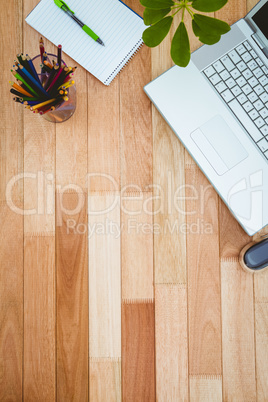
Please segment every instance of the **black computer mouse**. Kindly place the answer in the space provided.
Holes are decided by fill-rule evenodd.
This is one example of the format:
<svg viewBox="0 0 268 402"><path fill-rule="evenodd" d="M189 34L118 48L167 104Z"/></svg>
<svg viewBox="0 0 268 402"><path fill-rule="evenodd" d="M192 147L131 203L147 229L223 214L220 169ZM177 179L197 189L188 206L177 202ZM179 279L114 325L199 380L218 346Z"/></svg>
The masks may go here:
<svg viewBox="0 0 268 402"><path fill-rule="evenodd" d="M240 262L241 266L249 272L253 273L262 271L268 268L268 238L264 238L266 239L260 241L251 243L243 248L240 254Z"/></svg>

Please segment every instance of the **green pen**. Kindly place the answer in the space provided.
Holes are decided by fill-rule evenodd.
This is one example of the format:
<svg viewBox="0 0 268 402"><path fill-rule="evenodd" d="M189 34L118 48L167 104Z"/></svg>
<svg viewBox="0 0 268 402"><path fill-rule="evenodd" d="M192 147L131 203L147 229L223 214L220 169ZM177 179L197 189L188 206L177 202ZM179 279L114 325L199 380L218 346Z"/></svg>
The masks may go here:
<svg viewBox="0 0 268 402"><path fill-rule="evenodd" d="M74 15L75 13L68 7L66 3L61 0L54 0L54 2L56 5L70 16L90 37L103 46L104 46L104 44L102 40L100 39L98 35L93 32L90 28L81 21Z"/></svg>

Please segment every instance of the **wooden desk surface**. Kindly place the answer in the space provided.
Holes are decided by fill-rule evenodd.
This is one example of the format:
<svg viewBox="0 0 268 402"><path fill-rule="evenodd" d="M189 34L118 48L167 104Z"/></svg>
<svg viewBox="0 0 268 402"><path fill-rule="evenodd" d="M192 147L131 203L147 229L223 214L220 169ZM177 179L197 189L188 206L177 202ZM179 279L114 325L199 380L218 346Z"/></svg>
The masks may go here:
<svg viewBox="0 0 268 402"><path fill-rule="evenodd" d="M208 182L144 94L143 86L171 66L169 51L170 35L159 48L152 51L144 46L110 86L106 87L80 67L75 74L77 90L77 109L73 117L64 124L54 125L14 104L9 93L10 68L17 53L22 51L31 55L38 53L39 34L25 24L24 19L36 4L37 0L9 0L1 3L1 118L0 207L1 231L0 254L0 401L7 401L118 401L222 401L268 401L268 273L254 277L242 271L238 263L239 250L250 240L235 221ZM228 5L215 15L231 23L242 17L255 4L257 0L229 0ZM128 0L128 4L136 10L143 12L137 0ZM14 205L29 212L24 216L14 211ZM89 211L104 211L97 215L87 214L87 204ZM53 53L56 49L47 42L47 49ZM63 57L68 64L75 64L67 57ZM194 40L192 50L200 46ZM151 214L153 204L155 215Z"/></svg>

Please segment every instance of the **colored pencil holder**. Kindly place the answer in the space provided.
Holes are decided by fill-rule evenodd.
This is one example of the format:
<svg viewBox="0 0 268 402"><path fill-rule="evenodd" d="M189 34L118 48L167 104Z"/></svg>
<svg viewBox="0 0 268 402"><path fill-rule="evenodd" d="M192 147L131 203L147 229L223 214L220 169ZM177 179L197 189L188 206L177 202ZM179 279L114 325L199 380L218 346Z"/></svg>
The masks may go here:
<svg viewBox="0 0 268 402"><path fill-rule="evenodd" d="M68 101L65 101L61 104L54 110L44 114L42 117L48 121L55 123L61 123L66 121L74 114L76 107L76 88L74 84L72 87L66 89L68 92ZM32 61L37 72L39 76L46 75L46 73L41 73L41 69L40 65L41 63L40 58L40 54L39 54L33 58ZM47 53L48 61L51 59L57 60L57 55ZM62 59L62 63L66 66L66 64Z"/></svg>

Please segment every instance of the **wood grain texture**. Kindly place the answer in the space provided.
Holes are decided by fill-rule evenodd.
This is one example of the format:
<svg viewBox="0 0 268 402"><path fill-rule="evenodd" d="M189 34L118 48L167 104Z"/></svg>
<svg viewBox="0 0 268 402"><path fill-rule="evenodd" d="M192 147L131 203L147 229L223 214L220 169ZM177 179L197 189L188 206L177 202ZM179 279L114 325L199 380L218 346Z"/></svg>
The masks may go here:
<svg viewBox="0 0 268 402"><path fill-rule="evenodd" d="M95 194L89 194L89 214L88 218L89 226L88 232L89 242L89 336L89 353L91 358L121 358L121 283L120 260L120 199L119 194L113 194L99 195ZM94 214L94 211L101 214Z"/></svg>
<svg viewBox="0 0 268 402"><path fill-rule="evenodd" d="M107 402L105 401L114 402L121 402L121 359L114 360L112 359L91 359L90 362L90 401Z"/></svg>
<svg viewBox="0 0 268 402"><path fill-rule="evenodd" d="M150 102L143 90L144 85L148 83L151 79L151 57L149 48L143 46L128 65L123 70L120 74L120 105L121 155L121 187L133 184L139 186L142 191L151 191L148 186L152 184L152 150L153 146L152 137L151 106ZM138 13L142 14L143 8L136 0L129 0L125 3ZM134 189L129 189L130 193Z"/></svg>
<svg viewBox="0 0 268 402"><path fill-rule="evenodd" d="M88 173L92 175L89 179L89 187L90 191L118 191L120 188L120 131L119 118L120 114L119 105L119 76L108 87L104 85L91 75L88 75L88 167Z"/></svg>
<svg viewBox="0 0 268 402"><path fill-rule="evenodd" d="M56 371L55 363L56 359L55 328L56 321L55 310L55 236L36 236L26 235L24 242L24 388L24 400L31 401L43 400L49 402L55 401L56 391Z"/></svg>
<svg viewBox="0 0 268 402"><path fill-rule="evenodd" d="M60 214L62 219L57 219L56 236L56 245L57 253L56 257L57 271L57 399L67 401L84 401L88 400L88 267L87 244L87 234L81 229L87 226L87 193L79 193L65 192L67 193L56 193L56 206L57 218ZM74 230L70 229L70 219L77 224Z"/></svg>
<svg viewBox="0 0 268 402"><path fill-rule="evenodd" d="M135 401L140 402L148 402L155 401L155 328L154 324L155 318L155 310L154 303L131 303L127 304L123 303L122 306L122 401L129 402Z"/></svg>
<svg viewBox="0 0 268 402"><path fill-rule="evenodd" d="M87 80L87 74L85 70L81 68L77 68L74 75L76 88L76 98L77 106L74 114L72 118L62 124L56 124L56 185L63 187L72 184L78 186L82 189L86 188L87 160L87 139L88 135L87 130L87 88L86 84ZM75 66L76 62L66 55L64 53L63 59L67 66Z"/></svg>
<svg viewBox="0 0 268 402"><path fill-rule="evenodd" d="M197 167L193 166L186 169L186 184L188 185L186 193L187 227L187 248L188 292L189 336L189 371L191 375L221 375L221 311L220 288L219 257L218 196L205 177Z"/></svg>
<svg viewBox="0 0 268 402"><path fill-rule="evenodd" d="M175 401L188 401L188 342L187 335L188 330L187 323L187 290L186 285L181 286L169 285L156 285L155 290L155 319L156 365L156 398L158 402Z"/></svg>
<svg viewBox="0 0 268 402"><path fill-rule="evenodd" d="M254 328L253 287L253 277L242 270L238 262L223 261L221 264L221 288L222 304L222 348L223 370L223 399L228 401L231 400L256 401L255 361Z"/></svg>
<svg viewBox="0 0 268 402"><path fill-rule="evenodd" d="M189 382L190 384L190 400L194 402L218 402L222 401L222 381L221 376L207 376L201 377L203 376L190 376Z"/></svg>
<svg viewBox="0 0 268 402"><path fill-rule="evenodd" d="M181 233L180 228L185 222L185 204L183 200L174 203L174 196L176 191L180 192L180 196L183 197L185 180L184 169L184 148L175 135L153 105L152 112L153 150L153 172L154 194L155 199L154 204L154 223L157 227L154 231L154 261L155 283L186 283L186 238L185 234ZM158 47L152 49L152 77L153 79L172 66L172 61L170 55L170 50L171 32L168 36Z"/></svg>
<svg viewBox="0 0 268 402"><path fill-rule="evenodd" d="M240 252L246 244L250 243L251 239L242 228L238 222L237 222L232 214L222 200L220 200L219 205L220 229L220 259L236 259L238 260Z"/></svg>
<svg viewBox="0 0 268 402"><path fill-rule="evenodd" d="M256 370L257 392L257 401L266 401L268 398L268 369L267 365L268 357L268 301L262 303L256 303L255 308L255 331L256 353Z"/></svg>
<svg viewBox="0 0 268 402"><path fill-rule="evenodd" d="M11 211L4 203L0 202L1 241L0 242L0 346L0 401L17 401L22 399L22 367L23 345L23 217Z"/></svg>
<svg viewBox="0 0 268 402"><path fill-rule="evenodd" d="M154 295L153 282L153 233L152 202L152 193L133 193L126 197L122 197L121 215L122 223L122 239L121 243L122 269L122 300L144 300L153 299Z"/></svg>
<svg viewBox="0 0 268 402"><path fill-rule="evenodd" d="M234 23L241 18L242 18L246 15L247 11L247 2L244 0L228 0L228 3L220 10L216 12L215 13L215 17L223 20L229 24L233 24Z"/></svg>

